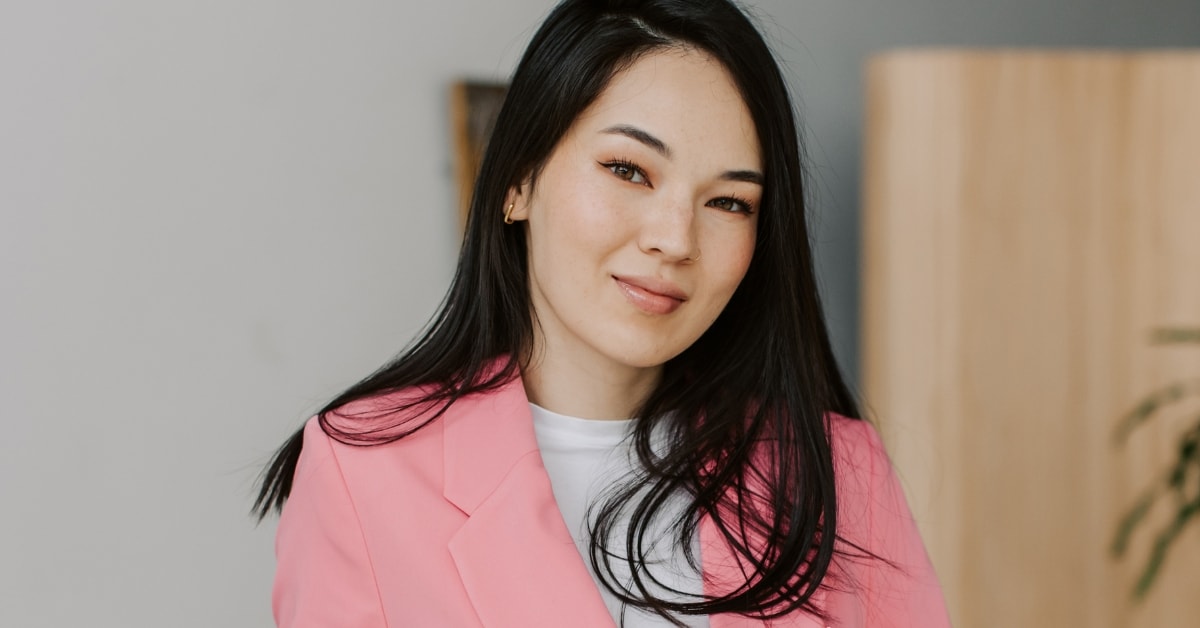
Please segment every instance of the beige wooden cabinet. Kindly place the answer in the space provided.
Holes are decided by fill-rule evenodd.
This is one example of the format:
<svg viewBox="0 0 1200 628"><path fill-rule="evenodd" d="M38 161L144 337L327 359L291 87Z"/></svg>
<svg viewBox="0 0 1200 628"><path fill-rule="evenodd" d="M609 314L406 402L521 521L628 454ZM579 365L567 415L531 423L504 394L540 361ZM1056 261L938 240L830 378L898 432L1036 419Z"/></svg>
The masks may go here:
<svg viewBox="0 0 1200 628"><path fill-rule="evenodd" d="M1157 587L1142 604L1133 604L1129 595L1158 525L1170 514L1165 507L1151 512L1152 524L1135 537L1131 558L1116 563L1108 552L1120 514L1167 468L1182 428L1200 412L1200 400L1142 427L1121 448L1114 444L1114 425L1145 394L1175 379L1200 378L1200 344L1168 349L1149 342L1155 329L1170 326L1200 329L1200 51L1106 52L933 50L891 53L872 60L868 69L864 190L863 386L866 406L881 426L947 593L952 615L960 628L1200 627L1200 525L1193 525L1169 557Z"/></svg>

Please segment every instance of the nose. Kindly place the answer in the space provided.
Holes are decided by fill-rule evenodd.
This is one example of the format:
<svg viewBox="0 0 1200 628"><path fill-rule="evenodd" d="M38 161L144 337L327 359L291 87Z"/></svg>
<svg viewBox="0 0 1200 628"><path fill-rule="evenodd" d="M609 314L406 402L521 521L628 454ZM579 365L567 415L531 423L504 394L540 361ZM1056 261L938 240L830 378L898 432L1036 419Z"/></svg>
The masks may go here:
<svg viewBox="0 0 1200 628"><path fill-rule="evenodd" d="M642 215L638 241L639 247L645 253L662 257L664 261L677 262L696 259L699 254L696 219L696 213L690 198L679 197L666 198Z"/></svg>

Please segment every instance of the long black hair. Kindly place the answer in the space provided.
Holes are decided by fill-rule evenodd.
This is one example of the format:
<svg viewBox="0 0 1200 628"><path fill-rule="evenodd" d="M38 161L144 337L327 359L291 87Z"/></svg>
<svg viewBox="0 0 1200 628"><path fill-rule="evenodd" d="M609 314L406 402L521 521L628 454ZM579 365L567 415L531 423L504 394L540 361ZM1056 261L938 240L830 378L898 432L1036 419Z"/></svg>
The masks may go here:
<svg viewBox="0 0 1200 628"><path fill-rule="evenodd" d="M565 0L552 11L533 38L515 72L482 161L454 279L443 304L422 335L391 362L333 399L319 414L321 426L334 440L365 446L401 439L436 419L460 397L491 390L517 377L531 350L535 321L531 311L525 230L506 226L502 219L506 195L515 185L533 181L575 119L599 96L613 76L649 52L670 48L697 48L722 63L732 78L753 118L764 164L764 183L753 259L741 284L718 319L694 344L664 365L660 382L639 408L633 438L643 472L593 508L591 561L606 587L626 603L664 615L738 613L768 618L803 609L821 615L810 599L828 573L834 555L836 500L832 454L828 436L830 412L856 418L856 405L839 372L830 345L815 280L805 216L799 136L785 82L766 43L746 15L728 0ZM664 495L683 494L690 498L686 512L671 523L681 548L692 547L698 519L709 516L748 571L744 585L717 596L660 596L663 586L641 569L650 541L642 535L652 520L663 515ZM285 505L302 445L302 429L282 446L265 470L254 510L260 518ZM362 425L336 411L345 404L421 385L421 399L392 410L393 421L381 428L377 417ZM655 417L671 416L667 451L650 446ZM634 582L628 588L617 582L609 563L628 559ZM622 539L611 539L623 515L632 518Z"/></svg>

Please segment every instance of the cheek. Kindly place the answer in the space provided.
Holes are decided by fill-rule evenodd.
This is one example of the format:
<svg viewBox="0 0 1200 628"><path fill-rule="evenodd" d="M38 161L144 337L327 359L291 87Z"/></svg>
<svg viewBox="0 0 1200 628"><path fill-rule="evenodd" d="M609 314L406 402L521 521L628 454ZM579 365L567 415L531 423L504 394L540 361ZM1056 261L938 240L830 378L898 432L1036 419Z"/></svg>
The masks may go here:
<svg viewBox="0 0 1200 628"><path fill-rule="evenodd" d="M620 237L621 223L613 217L615 213L601 190L584 185L557 186L543 188L530 215L528 235L532 270L551 290L577 292L589 285L587 281L603 263L604 258L613 251Z"/></svg>
<svg viewBox="0 0 1200 628"><path fill-rule="evenodd" d="M611 247L614 241L621 240L630 222L622 216L626 206L602 185L576 185L568 188L548 190L539 207L540 226L535 236L546 240L543 245L566 253L561 261L568 261L587 251L594 251Z"/></svg>
<svg viewBox="0 0 1200 628"><path fill-rule="evenodd" d="M726 239L720 243L719 249L721 261L715 265L713 276L714 281L731 293L743 279L753 258L756 242L754 229L750 228L747 232L739 234L734 238Z"/></svg>
<svg viewBox="0 0 1200 628"><path fill-rule="evenodd" d="M756 244L756 235L753 230L746 236L739 249L739 279L745 275L753 258Z"/></svg>
<svg viewBox="0 0 1200 628"><path fill-rule="evenodd" d="M569 214L571 225L582 238L594 238L604 234L595 229L613 229L622 222L621 216L627 207L629 199L615 192L612 186L598 182L593 179L590 184L576 185L561 195L566 203L570 203L570 209L562 213Z"/></svg>

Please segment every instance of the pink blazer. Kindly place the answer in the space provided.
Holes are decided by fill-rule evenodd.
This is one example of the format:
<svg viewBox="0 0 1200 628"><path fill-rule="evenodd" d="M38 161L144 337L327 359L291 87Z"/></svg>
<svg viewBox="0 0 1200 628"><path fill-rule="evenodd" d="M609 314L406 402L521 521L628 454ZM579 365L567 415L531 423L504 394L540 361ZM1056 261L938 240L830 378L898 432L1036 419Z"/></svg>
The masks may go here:
<svg viewBox="0 0 1200 628"><path fill-rule="evenodd" d="M281 515L276 538L277 569L272 607L277 624L284 628L610 627L614 624L558 510L536 445L528 403L519 379L494 392L460 399L443 417L413 435L385 446L351 447L330 439L313 419L308 424L290 498ZM827 623L802 613L769 622L732 615L711 616L712 628L820 627L949 627L941 591L890 463L874 430L865 422L836 417L833 422L832 437L839 502L838 534L893 562L835 557L836 585L819 590L816 599L833 617ZM700 542L706 592L718 592L737 583L742 572L709 521L701 521Z"/></svg>

